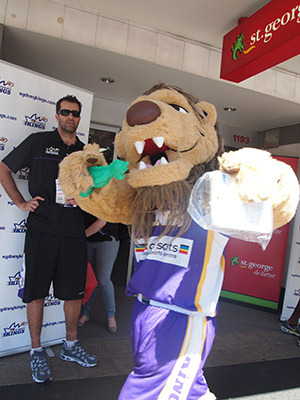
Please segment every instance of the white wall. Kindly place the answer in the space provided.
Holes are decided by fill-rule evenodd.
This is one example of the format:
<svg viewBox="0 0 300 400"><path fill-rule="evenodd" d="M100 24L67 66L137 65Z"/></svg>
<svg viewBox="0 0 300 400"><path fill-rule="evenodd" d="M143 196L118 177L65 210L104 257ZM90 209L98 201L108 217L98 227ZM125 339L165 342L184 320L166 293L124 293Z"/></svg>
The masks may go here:
<svg viewBox="0 0 300 400"><path fill-rule="evenodd" d="M115 126L120 127L125 116L128 108L129 104L114 101L95 97L94 98L92 109L91 122L94 123L105 124L111 126Z"/></svg>

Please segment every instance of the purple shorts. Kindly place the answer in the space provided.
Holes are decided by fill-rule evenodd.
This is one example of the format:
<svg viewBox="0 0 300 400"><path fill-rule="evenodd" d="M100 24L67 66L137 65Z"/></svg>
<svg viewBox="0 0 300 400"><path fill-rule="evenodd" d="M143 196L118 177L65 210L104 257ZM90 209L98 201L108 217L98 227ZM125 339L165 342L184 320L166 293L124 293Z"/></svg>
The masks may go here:
<svg viewBox="0 0 300 400"><path fill-rule="evenodd" d="M120 393L119 400L130 400L134 399L145 400L197 400L208 392L208 387L203 374L203 367L212 346L215 334L215 318L182 314L164 309L143 304L136 300L133 308L132 321L132 344L134 360L134 370L128 377Z"/></svg>

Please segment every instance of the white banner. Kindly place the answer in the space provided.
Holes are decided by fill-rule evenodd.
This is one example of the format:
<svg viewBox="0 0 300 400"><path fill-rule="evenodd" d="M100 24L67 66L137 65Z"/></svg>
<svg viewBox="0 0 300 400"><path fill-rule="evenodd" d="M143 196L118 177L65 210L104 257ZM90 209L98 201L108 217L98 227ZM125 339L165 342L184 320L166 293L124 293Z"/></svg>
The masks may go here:
<svg viewBox="0 0 300 400"><path fill-rule="evenodd" d="M0 160L31 133L41 131L49 131L55 129L57 125L55 118L55 104L58 99L68 94L76 96L83 105L80 125L78 129L78 136L83 142L88 143L89 127L94 94L5 62L0 61ZM27 214L18 209L6 194L4 190L0 184L0 357L30 349L31 345L26 314L26 306L17 295L22 261ZM43 346L48 346L60 342L65 336L65 325L63 309L63 302L56 300L51 292L45 301L43 328L41 337ZM28 171L24 169L17 172L14 176L17 185L26 199L30 198L27 188Z"/></svg>
<svg viewBox="0 0 300 400"><path fill-rule="evenodd" d="M281 321L285 320L289 318L293 312L297 304L300 297L300 207L298 207L295 217L290 256L287 277L285 292L283 307L281 317Z"/></svg>

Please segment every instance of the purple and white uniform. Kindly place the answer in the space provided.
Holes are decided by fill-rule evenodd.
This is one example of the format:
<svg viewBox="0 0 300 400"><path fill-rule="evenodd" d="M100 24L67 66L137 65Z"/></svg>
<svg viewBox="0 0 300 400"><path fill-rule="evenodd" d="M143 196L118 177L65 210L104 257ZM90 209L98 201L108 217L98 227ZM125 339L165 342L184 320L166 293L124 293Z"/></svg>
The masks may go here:
<svg viewBox="0 0 300 400"><path fill-rule="evenodd" d="M203 373L203 367L212 345L215 334L215 319L218 301L223 281L225 261L222 253L229 238L218 233L205 230L193 222L188 231L176 238L177 230L170 236L159 237L162 228L158 216L148 243L135 243L135 272L127 287L127 294L138 296L133 308L132 323L132 343L134 359L134 370L128 377L119 396L119 400L191 400L209 398L209 391Z"/></svg>

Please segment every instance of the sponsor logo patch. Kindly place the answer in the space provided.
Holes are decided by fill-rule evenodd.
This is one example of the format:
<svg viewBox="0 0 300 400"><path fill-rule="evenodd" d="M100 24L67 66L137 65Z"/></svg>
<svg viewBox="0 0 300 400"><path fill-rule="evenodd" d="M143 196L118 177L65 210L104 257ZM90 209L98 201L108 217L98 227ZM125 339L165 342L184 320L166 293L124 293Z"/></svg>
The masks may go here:
<svg viewBox="0 0 300 400"><path fill-rule="evenodd" d="M188 266L193 244L193 242L191 239L181 238L175 238L168 236L164 236L160 238L154 236L150 237L147 244L139 240L135 245L135 257L138 262L142 260L148 259L158 261L169 264L172 264L180 267L187 268Z"/></svg>

